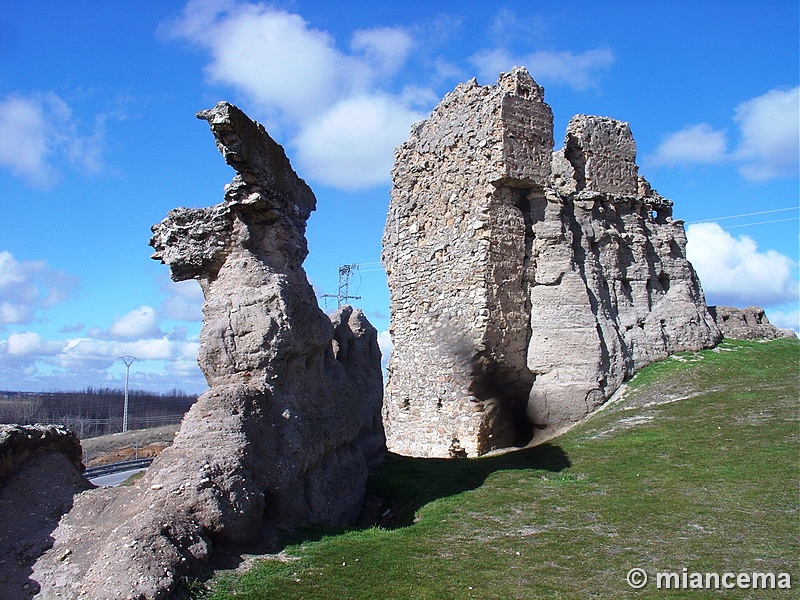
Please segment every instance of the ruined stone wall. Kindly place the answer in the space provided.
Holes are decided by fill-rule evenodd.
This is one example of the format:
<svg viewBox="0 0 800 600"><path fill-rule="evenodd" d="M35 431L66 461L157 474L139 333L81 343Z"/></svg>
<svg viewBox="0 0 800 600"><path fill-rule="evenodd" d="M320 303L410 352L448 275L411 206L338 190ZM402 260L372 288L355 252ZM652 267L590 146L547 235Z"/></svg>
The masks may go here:
<svg viewBox="0 0 800 600"><path fill-rule="evenodd" d="M791 339L797 338L796 333L790 329L781 329L770 323L763 309L757 306L750 306L742 309L728 306L710 306L709 311L725 338L749 340L760 339L778 339L782 338Z"/></svg>
<svg viewBox="0 0 800 600"><path fill-rule="evenodd" d="M671 218L672 203L655 193L638 174L635 143L627 124L606 118L578 115L569 124L563 149L553 153L552 112L543 99L543 91L524 69L514 69L492 86L479 86L474 80L449 93L428 119L414 126L409 140L397 152L391 201L384 237L384 261L391 293L393 348L383 409L389 449L406 454L425 456L479 455L495 448L528 443L536 427L553 430L576 421L602 403L636 369L671 352L713 346L720 334L707 312L699 282L685 256L684 224Z"/></svg>
<svg viewBox="0 0 800 600"><path fill-rule="evenodd" d="M236 107L224 102L197 115L208 122L220 151L236 172L220 205L199 209L175 209L153 231L154 257L169 265L173 280L197 278L205 296L198 362L210 386L187 413L171 447L165 449L135 486L113 491L97 490L80 495L54 534L55 546L36 563L33 577L41 584L43 597L80 598L132 597L147 599L170 598L182 578L202 576L216 546L268 545L275 528L307 524L346 525L358 515L365 495L369 468L386 453L381 417L382 379L377 332L360 311L346 306L330 317L321 312L302 266L307 250L304 227L316 201L309 187L294 173L281 147L263 129Z"/></svg>
<svg viewBox="0 0 800 600"><path fill-rule="evenodd" d="M474 401L475 394L483 396L493 369L506 370L524 386L527 375L522 352L527 342L522 274L509 266L525 259L524 221L515 205L521 193L513 185L541 189L549 177L552 146L552 111L542 100L543 90L524 72L508 76L503 87L481 87L474 80L459 86L441 102L429 119L413 127L411 138L397 150L391 203L384 235L384 262L391 292L392 334L396 351L390 361L385 421L391 425L393 450L407 454L440 456L481 453L489 448L477 441L503 435L502 445L509 439L505 404ZM487 355L487 345L496 349ZM491 365L480 359L489 356ZM487 377L473 376L486 371Z"/></svg>

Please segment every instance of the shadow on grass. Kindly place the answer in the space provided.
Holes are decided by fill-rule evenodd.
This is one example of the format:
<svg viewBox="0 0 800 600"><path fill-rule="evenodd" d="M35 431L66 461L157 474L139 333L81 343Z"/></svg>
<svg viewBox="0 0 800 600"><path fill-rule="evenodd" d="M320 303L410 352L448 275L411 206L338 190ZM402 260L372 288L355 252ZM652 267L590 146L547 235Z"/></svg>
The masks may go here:
<svg viewBox="0 0 800 600"><path fill-rule="evenodd" d="M284 531L279 536L279 547L310 541L317 541L325 536L377 526L386 529L396 529L413 525L418 510L427 504L436 500L479 488L492 473L510 470L536 470L559 472L570 467L571 463L566 453L560 446L546 443L535 447L515 450L500 454L471 459L423 458L408 457L390 453L369 480L363 511L353 526L345 528L305 527L292 532Z"/></svg>
<svg viewBox="0 0 800 600"><path fill-rule="evenodd" d="M397 529L413 525L417 511L430 502L481 487L488 477L496 472L515 470L534 470L559 472L570 467L571 463L566 453L560 446L545 443L536 447L514 450L501 454L472 459L416 458L389 453L370 478L362 512L354 524L343 528L310 526L291 530L265 532L262 545L249 548L220 548L215 550L213 569L236 569L241 562L243 553L262 554L278 553L287 546L320 540L324 537L375 527Z"/></svg>
<svg viewBox="0 0 800 600"><path fill-rule="evenodd" d="M362 526L379 526L392 529L411 525L418 510L427 504L435 500L479 488L491 474L501 471L530 469L558 472L572 466L568 456L560 446L546 443L539 446L507 452L502 454L472 459L419 458L390 454L369 482L365 507L360 520Z"/></svg>

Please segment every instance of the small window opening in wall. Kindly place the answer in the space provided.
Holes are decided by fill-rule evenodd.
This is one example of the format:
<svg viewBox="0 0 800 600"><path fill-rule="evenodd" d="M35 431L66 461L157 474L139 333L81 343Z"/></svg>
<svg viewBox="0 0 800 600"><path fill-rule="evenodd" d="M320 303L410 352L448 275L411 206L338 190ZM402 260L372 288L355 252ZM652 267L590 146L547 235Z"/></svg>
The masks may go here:
<svg viewBox="0 0 800 600"><path fill-rule="evenodd" d="M443 401L441 397L439 397L437 398L436 407L437 409L441 409L443 404Z"/></svg>
<svg viewBox="0 0 800 600"><path fill-rule="evenodd" d="M410 407L410 398L406 397L402 400L401 407L403 409L409 409Z"/></svg>
<svg viewBox="0 0 800 600"><path fill-rule="evenodd" d="M667 274L661 274L658 280L660 285L664 292L668 291L670 286L670 282L669 278Z"/></svg>

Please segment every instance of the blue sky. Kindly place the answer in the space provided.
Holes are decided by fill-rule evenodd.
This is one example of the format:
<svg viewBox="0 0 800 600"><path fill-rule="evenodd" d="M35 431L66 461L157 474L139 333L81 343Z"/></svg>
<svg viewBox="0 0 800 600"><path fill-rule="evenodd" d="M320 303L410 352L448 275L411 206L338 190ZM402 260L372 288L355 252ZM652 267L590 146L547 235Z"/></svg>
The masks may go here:
<svg viewBox="0 0 800 600"><path fill-rule="evenodd" d="M515 65L527 66L554 110L557 147L572 114L605 115L629 122L637 142L640 171L662 195L675 201L675 217L687 221L690 254L711 304L762 305L773 322L798 329L798 6L796 1L552 2L261 2L227 1L163 2L43 1L9 2L0 13L0 389L29 391L122 386L125 370L119 355L139 357L131 370L131 385L146 389L202 391L206 385L195 363L202 299L196 282L171 283L165 266L149 259L149 228L174 207L215 205L233 174L217 152L207 126L193 115L225 98L267 127L318 196L318 209L309 222L307 272L318 293L336 294L339 265L362 264L350 284L388 349L388 291L380 268L380 238L388 205L393 147L406 140L411 123L425 117L445 93L472 77L487 85Z"/></svg>

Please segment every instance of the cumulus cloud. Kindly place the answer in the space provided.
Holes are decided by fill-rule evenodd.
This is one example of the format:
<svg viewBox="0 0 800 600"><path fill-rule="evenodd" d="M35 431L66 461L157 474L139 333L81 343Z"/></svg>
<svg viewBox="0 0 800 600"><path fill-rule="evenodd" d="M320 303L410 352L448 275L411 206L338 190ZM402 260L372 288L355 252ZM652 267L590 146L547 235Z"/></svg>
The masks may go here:
<svg viewBox="0 0 800 600"><path fill-rule="evenodd" d="M161 374L164 389L178 388L195 390L202 389L202 377L196 363L196 358L199 344L197 339L170 339L167 335L157 338L125 340L103 339L88 336L62 340L45 340L37 333L29 331L11 332L7 339L0 339L0 378L3 382L4 389L16 389L26 389L37 382L40 389L77 389L107 381L111 376L108 370L117 364L120 356L134 356L144 363L154 363L160 366L144 368Z"/></svg>
<svg viewBox="0 0 800 600"><path fill-rule="evenodd" d="M515 66L525 66L537 82L544 84L557 84L569 86L577 90L585 90L596 86L599 76L613 65L616 59L613 51L607 48L598 48L579 53L564 51L547 51L541 50L526 54L515 54L505 49L483 50L473 55L469 60L477 67L480 77L487 82L496 80L500 72L508 72Z"/></svg>
<svg viewBox="0 0 800 600"><path fill-rule="evenodd" d="M739 145L734 154L735 159L742 163L739 169L741 174L748 179L758 181L785 176L797 176L800 162L800 86L789 90L780 90L774 89L758 97L740 104L736 109L734 119L739 125L741 136Z"/></svg>
<svg viewBox="0 0 800 600"><path fill-rule="evenodd" d="M66 300L76 281L73 277L65 273L51 268L43 261L19 261L9 252L0 250L0 326L11 324L23 324L30 323L39 309L47 308Z"/></svg>
<svg viewBox="0 0 800 600"><path fill-rule="evenodd" d="M375 74L386 76L394 75L404 64L413 45L414 41L410 34L402 28L396 27L381 27L368 30L358 30L352 36L351 47L354 52L362 56Z"/></svg>
<svg viewBox="0 0 800 600"><path fill-rule="evenodd" d="M202 291L197 281L192 279L178 282L170 281L160 289L169 295L160 306L159 313L165 318L178 321L195 322L202 322L202 304L204 299Z"/></svg>
<svg viewBox="0 0 800 600"><path fill-rule="evenodd" d="M37 333L27 331L25 332L15 332L10 335L7 341L6 351L8 355L17 356L28 356L41 354L48 351Z"/></svg>
<svg viewBox="0 0 800 600"><path fill-rule="evenodd" d="M358 66L337 50L331 36L325 32L311 28L302 17L263 4L191 1L186 6L183 19L175 25L174 33L198 43L211 53L211 61L205 69L211 82L230 85L242 91L264 108L295 120L301 120L318 113L345 94L349 81L364 77L363 68L351 71L347 68Z"/></svg>
<svg viewBox="0 0 800 600"><path fill-rule="evenodd" d="M372 95L353 97L337 104L301 131L296 140L299 161L307 169L310 176L326 184L344 189L357 189L382 183L387 180L394 160L393 148L408 135L410 124L422 118L422 114L397 103L395 99L387 96ZM376 148L384 150L376 153Z"/></svg>
<svg viewBox="0 0 800 600"><path fill-rule="evenodd" d="M705 122L697 125L689 126L665 137L651 158L658 165L672 165L689 163L702 164L720 163L728 160L727 151L728 144L726 131L717 131Z"/></svg>
<svg viewBox="0 0 800 600"><path fill-rule="evenodd" d="M773 250L760 251L755 241L747 236L734 237L716 223L697 223L687 227L687 257L693 265L699 276L709 304L742 306L759 305L763 307L774 306L797 300L800 287L793 274L796 264L788 257Z"/></svg>
<svg viewBox="0 0 800 600"><path fill-rule="evenodd" d="M146 306L142 306L137 309L131 311L113 323L107 332L111 337L121 339L154 338L159 337L163 335L159 328L155 311L152 307Z"/></svg>
<svg viewBox="0 0 800 600"><path fill-rule="evenodd" d="M196 281L172 286L172 299L179 298L184 304L171 304L171 312L162 307L141 306L122 315L106 327L86 327L82 323L62 327L59 333L65 339L44 339L40 331L14 330L0 340L0 381L5 389L77 389L113 381L120 356L136 356L143 380L148 382L150 389L159 390L176 388L193 391L204 390L203 378L196 361L199 344L199 336L190 332L186 325L175 326L168 330L163 325L163 320L196 320L202 295ZM4 314L18 315L23 312L31 318L36 307L53 301L51 288L40 289L31 274L43 279L52 274L44 263L18 263L7 253L0 253L0 290L22 288L25 302L17 302L12 307L21 306L24 310L6 310ZM18 320L8 325L19 325Z"/></svg>
<svg viewBox="0 0 800 600"><path fill-rule="evenodd" d="M425 115L416 108L421 94L395 94L388 90L391 77L403 67L414 44L412 34L401 28L379 28L355 31L350 41L349 52L342 51L330 33L314 28L299 15L261 3L194 0L187 4L181 17L171 28L172 35L192 41L210 54L206 72L210 82L230 86L246 95L267 118L268 126L289 137L289 144L297 149L299 169L321 182L346 189L363 189L389 180L394 148L407 137L410 125Z"/></svg>
<svg viewBox="0 0 800 600"><path fill-rule="evenodd" d="M59 176L57 164L58 160L65 160L74 167L86 172L97 173L103 166L102 156L104 145L104 119L98 116L90 135L83 135L68 104L53 92L29 94L28 96L12 95L0 101L0 166L6 167L16 176L22 177L31 186L47 189L56 183Z"/></svg>
<svg viewBox="0 0 800 600"><path fill-rule="evenodd" d="M749 180L760 181L781 177L797 176L800 160L800 86L789 90L774 89L756 98L743 102L736 107L733 118L738 127L738 140L735 148L730 147L726 131L716 129L706 123L687 126L676 132L666 135L658 147L646 160L657 166L666 166L723 163L736 164L741 175Z"/></svg>
<svg viewBox="0 0 800 600"><path fill-rule="evenodd" d="M791 329L800 334L800 310L794 309L789 309L773 308L768 311L767 317L772 324L783 329Z"/></svg>

